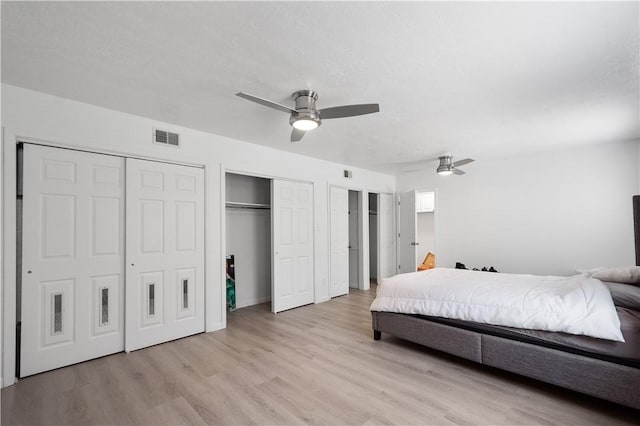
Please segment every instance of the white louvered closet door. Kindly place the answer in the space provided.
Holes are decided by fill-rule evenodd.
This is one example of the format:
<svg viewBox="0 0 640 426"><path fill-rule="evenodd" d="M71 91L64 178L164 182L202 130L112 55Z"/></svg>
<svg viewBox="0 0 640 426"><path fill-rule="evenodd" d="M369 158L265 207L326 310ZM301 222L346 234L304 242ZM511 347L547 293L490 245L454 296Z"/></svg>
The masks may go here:
<svg viewBox="0 0 640 426"><path fill-rule="evenodd" d="M123 323L124 317L124 159L119 157L26 144L24 148L23 191L21 329L20 376L25 376L121 351L124 347Z"/></svg>
<svg viewBox="0 0 640 426"><path fill-rule="evenodd" d="M126 335L125 350L130 351L194 334L204 331L204 170L200 168L133 159L126 159L127 184L126 205L126 247L127 251L126 268Z"/></svg>

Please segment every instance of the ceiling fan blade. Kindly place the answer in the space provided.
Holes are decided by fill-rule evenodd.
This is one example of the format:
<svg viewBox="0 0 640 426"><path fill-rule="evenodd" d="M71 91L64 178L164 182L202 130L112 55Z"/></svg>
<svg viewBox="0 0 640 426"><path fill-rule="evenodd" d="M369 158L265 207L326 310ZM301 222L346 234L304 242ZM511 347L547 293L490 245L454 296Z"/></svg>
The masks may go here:
<svg viewBox="0 0 640 426"><path fill-rule="evenodd" d="M463 175L467 173L462 170L458 169L454 169L453 172L453 174L459 175Z"/></svg>
<svg viewBox="0 0 640 426"><path fill-rule="evenodd" d="M290 142L297 142L301 140L305 134L306 133L305 131L294 128L292 130Z"/></svg>
<svg viewBox="0 0 640 426"><path fill-rule="evenodd" d="M329 119L347 117L355 116L379 112L379 104L359 104L357 105L350 105L334 107L327 108L319 110L321 119Z"/></svg>
<svg viewBox="0 0 640 426"><path fill-rule="evenodd" d="M470 158L465 158L467 159L460 160L453 163L453 166L456 167L460 166L476 161Z"/></svg>
<svg viewBox="0 0 640 426"><path fill-rule="evenodd" d="M242 92L239 92L235 94L240 97L259 104L287 113L295 113L296 111L291 108L266 99L262 98Z"/></svg>

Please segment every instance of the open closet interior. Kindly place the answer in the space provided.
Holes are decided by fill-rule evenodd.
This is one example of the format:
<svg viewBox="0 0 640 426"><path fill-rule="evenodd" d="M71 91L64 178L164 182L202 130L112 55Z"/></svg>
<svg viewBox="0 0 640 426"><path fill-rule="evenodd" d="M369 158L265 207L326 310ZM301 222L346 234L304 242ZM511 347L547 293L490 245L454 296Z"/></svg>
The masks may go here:
<svg viewBox="0 0 640 426"><path fill-rule="evenodd" d="M348 229L349 265L349 288L359 288L359 219L360 219L358 201L360 193L356 191L350 190L348 192L348 206L349 210Z"/></svg>
<svg viewBox="0 0 640 426"><path fill-rule="evenodd" d="M377 233L378 225L378 194L374 193L368 193L369 217L369 258L370 278L370 282L377 283L378 277L377 270L378 272L378 231Z"/></svg>
<svg viewBox="0 0 640 426"><path fill-rule="evenodd" d="M226 256L233 256L235 279L235 309L271 301L272 277L271 269L272 255L271 216L271 180L263 178L231 173L225 173L226 205L225 211L226 221Z"/></svg>

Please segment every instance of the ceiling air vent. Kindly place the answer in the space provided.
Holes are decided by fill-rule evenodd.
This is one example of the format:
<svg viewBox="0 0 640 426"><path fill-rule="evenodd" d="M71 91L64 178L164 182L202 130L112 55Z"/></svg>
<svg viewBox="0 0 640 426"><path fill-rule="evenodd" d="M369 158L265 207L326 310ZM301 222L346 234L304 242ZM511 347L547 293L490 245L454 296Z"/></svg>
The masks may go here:
<svg viewBox="0 0 640 426"><path fill-rule="evenodd" d="M179 146L179 134L166 131L158 129L154 129L154 142L160 144L175 146Z"/></svg>

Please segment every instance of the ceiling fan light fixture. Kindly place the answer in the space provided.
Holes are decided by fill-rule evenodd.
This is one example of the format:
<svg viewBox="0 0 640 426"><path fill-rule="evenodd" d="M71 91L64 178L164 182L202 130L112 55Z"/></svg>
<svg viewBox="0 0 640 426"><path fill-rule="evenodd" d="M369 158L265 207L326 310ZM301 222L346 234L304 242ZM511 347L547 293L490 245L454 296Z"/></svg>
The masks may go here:
<svg viewBox="0 0 640 426"><path fill-rule="evenodd" d="M292 126L296 129L302 131L307 131L312 130L318 127L321 123L320 117L318 113L314 110L304 110L300 111L296 111L292 113L289 121Z"/></svg>
<svg viewBox="0 0 640 426"><path fill-rule="evenodd" d="M299 130L307 131L312 130L318 127L318 122L314 120L307 118L299 118L301 119L293 120L292 123L291 123L293 127Z"/></svg>
<svg viewBox="0 0 640 426"><path fill-rule="evenodd" d="M444 166L440 166L439 168L438 166L437 172L439 175L446 176L450 175L453 173L453 169L452 167Z"/></svg>

